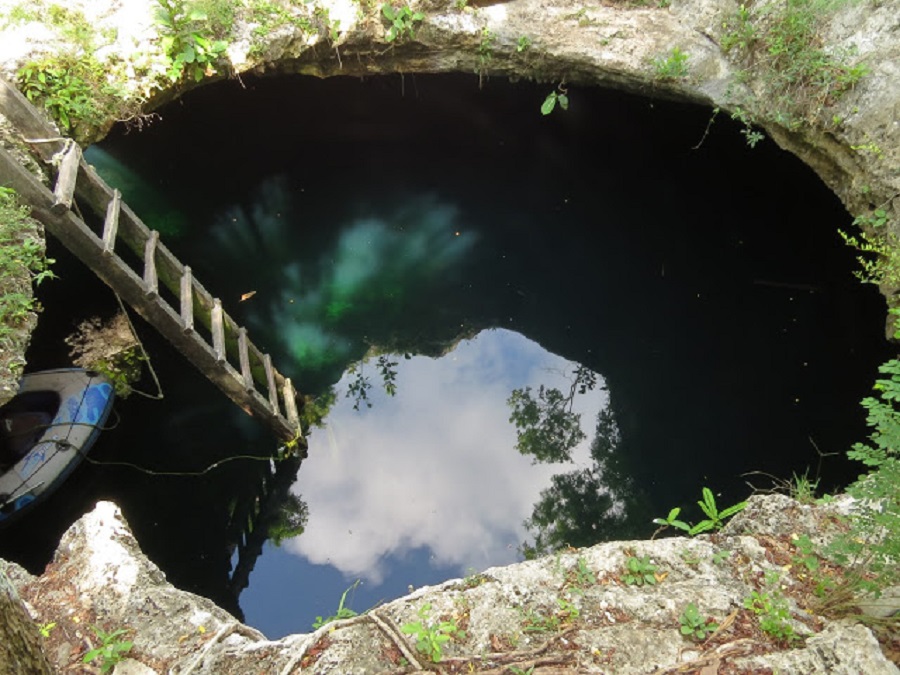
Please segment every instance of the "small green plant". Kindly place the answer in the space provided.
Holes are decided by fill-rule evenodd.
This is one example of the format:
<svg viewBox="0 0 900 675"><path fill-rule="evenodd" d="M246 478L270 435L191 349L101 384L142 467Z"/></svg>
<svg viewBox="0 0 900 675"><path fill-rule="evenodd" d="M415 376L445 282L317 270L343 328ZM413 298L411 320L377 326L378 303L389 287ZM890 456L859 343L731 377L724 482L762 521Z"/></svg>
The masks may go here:
<svg viewBox="0 0 900 675"><path fill-rule="evenodd" d="M687 532L691 537L715 529L720 529L724 524L724 520L743 510L746 506L746 501L740 502L721 511L718 510L714 495L709 488L705 487L702 490L702 501L696 502L707 517L695 525L689 525L685 522L678 519L681 511L680 507L673 508L666 518L656 518L652 522L660 526L657 533L671 527Z"/></svg>
<svg viewBox="0 0 900 675"><path fill-rule="evenodd" d="M99 647L90 650L83 656L83 663L89 663L99 658L101 673L107 673L132 649L133 645L131 641L119 639L126 633L126 629L118 629L108 633L93 625L92 629L101 643Z"/></svg>
<svg viewBox="0 0 900 675"><path fill-rule="evenodd" d="M39 625L39 631L43 638L48 638L53 630L56 627L57 623L53 621Z"/></svg>
<svg viewBox="0 0 900 675"><path fill-rule="evenodd" d="M413 12L409 5L396 8L386 2L382 7L382 14L391 23L385 38L387 42L393 42L406 37L411 40L415 38L415 33L416 25L425 19L424 13L420 12Z"/></svg>
<svg viewBox="0 0 900 675"><path fill-rule="evenodd" d="M493 58L493 48L496 38L496 34L485 26L481 32L481 40L478 47L479 63L476 73L479 75L479 84L481 85L482 79Z"/></svg>
<svg viewBox="0 0 900 675"><path fill-rule="evenodd" d="M691 528L687 523L678 519L681 509L680 507L672 508L666 518L656 518L651 521L661 527L656 531L659 532L669 527L673 527L684 531L689 532Z"/></svg>
<svg viewBox="0 0 900 675"><path fill-rule="evenodd" d="M37 237L36 223L30 218L28 209L19 203L17 193L11 188L0 186L0 290L0 339L7 338L26 318L31 312L38 311L39 307L31 296L19 290L30 281L36 285L55 276L50 267L54 261L45 257L43 247Z"/></svg>
<svg viewBox="0 0 900 675"><path fill-rule="evenodd" d="M820 562L818 557L815 552L815 546L808 535L804 534L799 536L794 536L793 541L794 545L797 549L798 553L793 557L792 561L794 565L803 566L810 572L816 572L820 566Z"/></svg>
<svg viewBox="0 0 900 675"><path fill-rule="evenodd" d="M816 502L816 494L819 484L818 478L814 479L809 477L809 472L808 470L801 474L793 473L790 483L790 496L799 502L805 504L812 504Z"/></svg>
<svg viewBox="0 0 900 675"><path fill-rule="evenodd" d="M680 616L680 631L683 636L694 641L700 642L704 640L718 628L718 624L710 618L706 618L701 615L696 604L689 603Z"/></svg>
<svg viewBox="0 0 900 675"><path fill-rule="evenodd" d="M718 551L714 553L711 559L713 563L718 566L724 564L731 556L731 552L723 549Z"/></svg>
<svg viewBox="0 0 900 675"><path fill-rule="evenodd" d="M859 228L859 236L849 235L842 230L838 231L845 243L863 254L856 257L861 269L854 271L854 275L862 282L880 286L884 285L893 288L900 287L900 240L887 226L890 221L890 217L886 209L879 207L866 214L859 214L852 223Z"/></svg>
<svg viewBox="0 0 900 675"><path fill-rule="evenodd" d="M401 632L412 635L417 639L416 647L419 652L431 659L433 663L439 663L443 657L442 646L454 637L461 639L465 639L465 632L459 629L453 621L443 621L435 622L431 621L429 616L431 608L430 603L426 603L417 611L420 621L407 623L401 627Z"/></svg>
<svg viewBox="0 0 900 675"><path fill-rule="evenodd" d="M337 610L335 614L323 619L321 616L317 616L315 621L312 626L314 630L316 630L327 624L332 622L357 616L357 612L345 606L346 598L349 592L357 588L362 580L358 580L345 590L341 596Z"/></svg>
<svg viewBox="0 0 900 675"><path fill-rule="evenodd" d="M657 582L656 576L657 566L651 562L648 556L638 557L632 556L627 559L624 572L622 578L626 585L634 585L638 586L649 585L655 585Z"/></svg>
<svg viewBox="0 0 900 675"><path fill-rule="evenodd" d="M678 47L674 47L668 55L659 57L653 60L656 79L662 81L680 79L688 76L688 64L689 55Z"/></svg>
<svg viewBox="0 0 900 675"><path fill-rule="evenodd" d="M516 53L522 53L531 48L532 42L530 38L524 35L518 38L516 46Z"/></svg>
<svg viewBox="0 0 900 675"><path fill-rule="evenodd" d="M557 598L556 602L559 608L556 616L560 619L560 623L565 624L578 619L580 615L580 611L574 603L565 598Z"/></svg>
<svg viewBox="0 0 900 675"><path fill-rule="evenodd" d="M558 630L560 623L559 619L556 615L546 616L534 611L530 611L525 614L524 624L522 628L524 632L541 633L550 632L554 632Z"/></svg>
<svg viewBox="0 0 900 675"><path fill-rule="evenodd" d="M551 91L547 96L541 106L541 112L544 116L551 114L558 104L562 110L568 110L569 104L569 100L567 94L567 90L561 82L555 90Z"/></svg>
<svg viewBox="0 0 900 675"><path fill-rule="evenodd" d="M574 588L573 590L582 591L596 584L597 579L595 574L589 567L586 560L583 556L579 556L576 563L575 567L569 570L566 576L567 580Z"/></svg>
<svg viewBox="0 0 900 675"><path fill-rule="evenodd" d="M522 669L515 666L509 666L510 671L515 675L533 675L534 672L537 665L533 665L527 670Z"/></svg>
<svg viewBox="0 0 900 675"><path fill-rule="evenodd" d="M777 572L767 572L765 579L769 590L753 591L744 601L744 607L754 613L758 618L760 629L774 638L781 641L792 642L799 638L793 628L791 615L787 599L777 588Z"/></svg>
<svg viewBox="0 0 900 675"><path fill-rule="evenodd" d="M176 82L187 76L196 81L216 72L218 63L227 48L227 42L210 37L209 19L207 13L189 5L182 0L156 0L157 4L155 18L162 37L162 47L170 61L168 76L172 82Z"/></svg>
<svg viewBox="0 0 900 675"><path fill-rule="evenodd" d="M702 501L696 502L707 517L707 518L694 525L690 528L689 533L692 536L714 529L720 529L724 524L724 520L734 515L744 509L748 505L746 501L740 502L721 511L718 511L714 496L712 492L709 488L704 487L702 490Z"/></svg>

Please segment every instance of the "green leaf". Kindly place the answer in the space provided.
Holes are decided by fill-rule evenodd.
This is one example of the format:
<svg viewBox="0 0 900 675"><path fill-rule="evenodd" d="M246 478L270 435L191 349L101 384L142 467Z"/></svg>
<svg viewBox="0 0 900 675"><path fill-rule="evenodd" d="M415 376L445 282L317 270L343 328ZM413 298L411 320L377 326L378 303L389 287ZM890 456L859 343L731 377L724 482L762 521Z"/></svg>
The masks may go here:
<svg viewBox="0 0 900 675"><path fill-rule="evenodd" d="M557 98L562 109L564 110L568 110L569 102L567 95L563 94L559 94Z"/></svg>
<svg viewBox="0 0 900 675"><path fill-rule="evenodd" d="M395 9L390 5L386 3L382 7L382 12L385 17L390 21L394 21L397 17L397 13Z"/></svg>
<svg viewBox="0 0 900 675"><path fill-rule="evenodd" d="M554 109L556 105L558 96L555 91L549 94L545 99L541 107L541 113L546 116L550 114Z"/></svg>
<svg viewBox="0 0 900 675"><path fill-rule="evenodd" d="M692 527L687 531L691 536L695 536L698 534L714 529L714 522L711 520L703 520Z"/></svg>

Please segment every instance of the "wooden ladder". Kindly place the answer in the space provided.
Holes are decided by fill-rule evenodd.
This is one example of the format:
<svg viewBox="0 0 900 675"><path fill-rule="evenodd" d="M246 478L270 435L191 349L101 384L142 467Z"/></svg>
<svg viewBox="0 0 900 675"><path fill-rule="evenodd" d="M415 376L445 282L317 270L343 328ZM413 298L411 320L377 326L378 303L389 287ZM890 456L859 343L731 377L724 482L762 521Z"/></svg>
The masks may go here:
<svg viewBox="0 0 900 675"><path fill-rule="evenodd" d="M223 308L221 300L211 295L193 275L190 267L181 263L160 240L158 231L150 230L122 200L120 192L108 186L84 160L80 146L71 139L62 138L15 88L0 78L0 110L41 158L57 167L55 186L52 192L7 151L0 146L0 183L16 190L21 200L29 204L36 219L178 349L198 369L250 415L260 418L281 440L303 442L298 411L298 395L290 379L277 372L270 356L250 341L246 328L237 324ZM102 227L95 231L72 208L76 198L80 207L89 207ZM126 262L116 250L120 242L137 257L139 272Z"/></svg>

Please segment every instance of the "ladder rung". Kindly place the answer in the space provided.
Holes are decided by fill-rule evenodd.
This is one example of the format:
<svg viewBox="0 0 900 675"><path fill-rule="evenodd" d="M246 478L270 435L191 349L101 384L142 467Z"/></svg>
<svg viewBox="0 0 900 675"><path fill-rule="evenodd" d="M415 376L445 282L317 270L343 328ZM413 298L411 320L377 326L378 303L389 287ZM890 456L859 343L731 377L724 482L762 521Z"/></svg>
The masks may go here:
<svg viewBox="0 0 900 675"><path fill-rule="evenodd" d="M76 143L72 143L66 151L61 160L56 184L54 191L54 203L50 210L57 213L71 210L81 156L81 148Z"/></svg>
<svg viewBox="0 0 900 675"><path fill-rule="evenodd" d="M149 295L158 295L158 278L156 266L156 250L159 239L159 232L154 230L151 233L145 245L144 266L144 276L145 292Z"/></svg>
<svg viewBox="0 0 900 675"><path fill-rule="evenodd" d="M113 253L117 234L121 201L121 194L119 190L115 188L112 198L107 206L106 217L104 222L103 237L103 251L105 255L109 255Z"/></svg>
<svg viewBox="0 0 900 675"><path fill-rule="evenodd" d="M278 395L271 356L267 353L263 355L263 361L267 382L269 401L273 414L279 414Z"/></svg>
<svg viewBox="0 0 900 675"><path fill-rule="evenodd" d="M211 312L211 329L213 341L213 348L216 360L220 363L224 363L226 359L225 348L223 311L220 298L214 298L213 305Z"/></svg>
<svg viewBox="0 0 900 675"><path fill-rule="evenodd" d="M249 360L247 332L246 328L242 326L239 329L238 344L240 368L245 388L249 391L255 390Z"/></svg>
<svg viewBox="0 0 900 675"><path fill-rule="evenodd" d="M180 312L183 331L187 333L193 332L194 328L193 301L193 286L192 271L189 266L185 266L180 282Z"/></svg>
<svg viewBox="0 0 900 675"><path fill-rule="evenodd" d="M285 405L286 415L289 423L294 427L299 429L299 417L296 402L296 393L290 379L286 378L284 383L283 394Z"/></svg>

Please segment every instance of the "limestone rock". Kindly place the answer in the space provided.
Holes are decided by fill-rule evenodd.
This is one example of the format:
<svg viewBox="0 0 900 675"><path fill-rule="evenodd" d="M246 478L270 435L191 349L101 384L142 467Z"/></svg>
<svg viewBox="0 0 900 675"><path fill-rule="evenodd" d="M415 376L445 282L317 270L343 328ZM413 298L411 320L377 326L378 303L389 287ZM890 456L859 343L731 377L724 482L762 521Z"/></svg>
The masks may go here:
<svg viewBox="0 0 900 675"><path fill-rule="evenodd" d="M101 502L66 532L53 561L41 577L30 577L11 566L10 580L33 609L36 622L58 622L43 645L59 671L79 664L92 636L89 625L109 631L124 628L135 646L116 672L242 675L249 672L292 673L301 665L304 672L360 674L397 671L402 660L427 666L428 659L416 651L415 640L398 629L409 622L451 621L466 632L465 638L452 640L443 647L442 661L475 671L499 672L508 667L554 667L560 672L640 674L730 664L741 671L895 675L899 672L883 655L876 640L865 626L810 616L790 603L794 627L804 640L791 650L757 630L754 616L743 608L743 599L757 588L764 572L782 573L780 587L789 590L795 582L773 560L778 535L818 521L816 510L779 497L759 497L731 530L766 533L757 538L748 534L609 543L485 571L477 575L421 589L360 616L330 624L313 633L293 635L274 642L236 620L208 600L172 587L157 567L144 556L115 504ZM701 615L721 624L722 630L701 644L685 640L680 633L680 618L689 602L697 605ZM655 564L653 583L625 583L623 569L631 556ZM794 523L777 519L777 512L799 515ZM424 621L419 611L429 604Z"/></svg>

